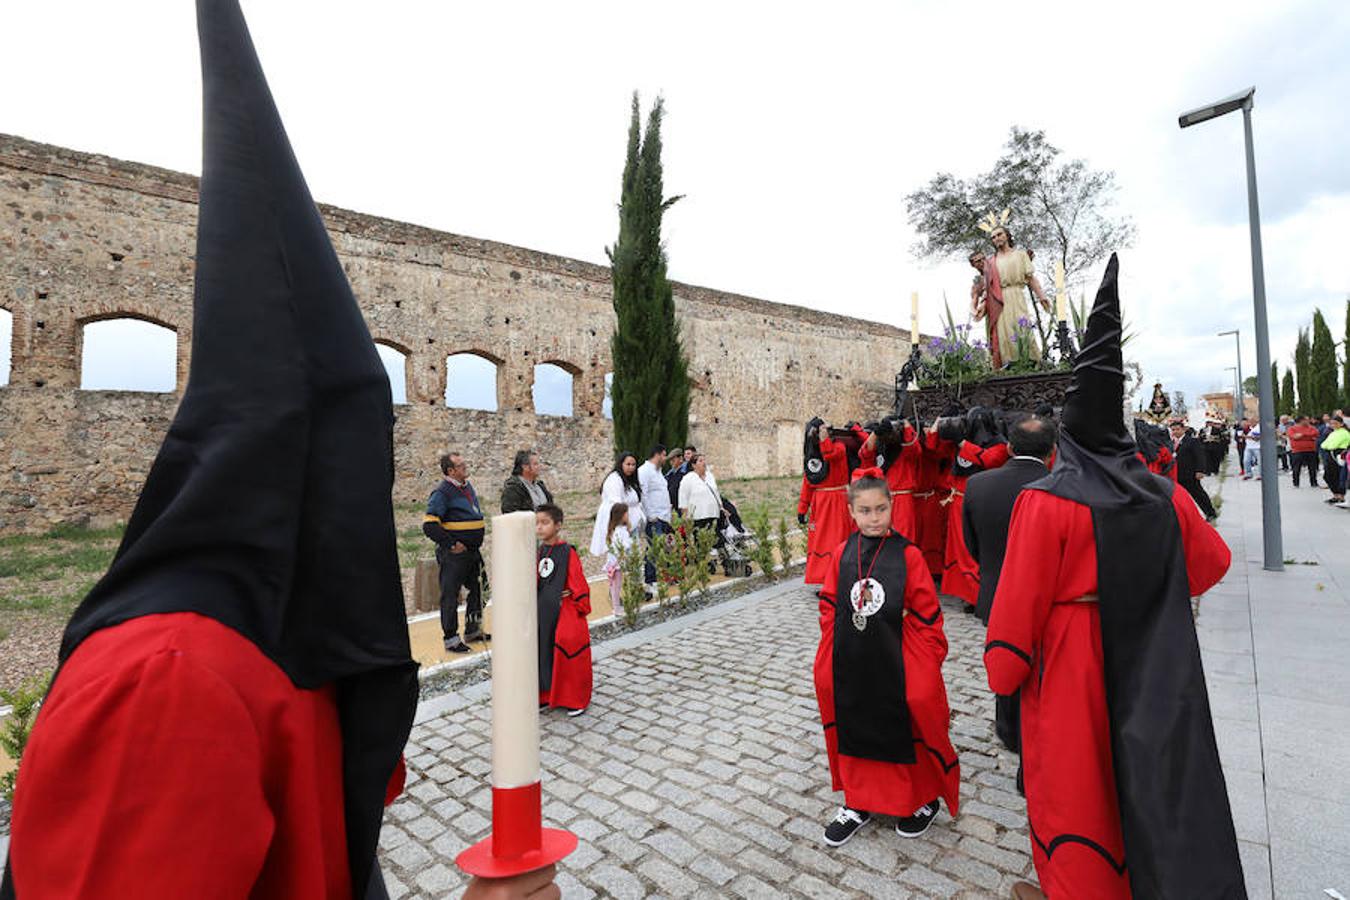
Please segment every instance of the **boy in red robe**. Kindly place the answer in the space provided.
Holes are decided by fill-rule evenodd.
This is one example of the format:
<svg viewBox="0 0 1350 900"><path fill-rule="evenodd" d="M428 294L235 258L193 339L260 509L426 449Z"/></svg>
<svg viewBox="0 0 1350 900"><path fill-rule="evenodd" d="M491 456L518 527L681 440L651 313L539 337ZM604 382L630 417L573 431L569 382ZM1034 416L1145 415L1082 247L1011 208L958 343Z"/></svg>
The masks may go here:
<svg viewBox="0 0 1350 900"><path fill-rule="evenodd" d="M960 598L967 614L975 614L979 591L979 566L965 544L963 525L964 494L966 482L971 475L1000 467L1011 457L997 410L975 406L966 415L963 428L959 434L939 435L949 440L959 441L951 473L950 490L945 500L947 516L945 559L941 588L943 593Z"/></svg>
<svg viewBox="0 0 1350 900"><path fill-rule="evenodd" d="M853 521L849 515L846 494L850 471L848 450L843 441L830 437L828 428L818 417L807 424L804 454L804 476L798 504L798 522L806 525L809 519L806 563L804 581L808 585L824 583L830 568L832 551L853 531Z"/></svg>
<svg viewBox="0 0 1350 900"><path fill-rule="evenodd" d="M919 542L918 505L915 496L920 484L922 451L916 431L907 420L888 418L878 423L875 431L869 434L860 451L861 466L879 468L884 472L892 499L892 527L913 544Z"/></svg>
<svg viewBox="0 0 1350 900"><path fill-rule="evenodd" d="M543 504L536 511L536 534L540 543L537 553L540 706L565 708L571 718L585 713L591 699L593 678L589 628L587 618L591 610L588 584L576 549L561 539L564 512L554 504Z"/></svg>
<svg viewBox="0 0 1350 900"><path fill-rule="evenodd" d="M416 710L418 685L404 612L391 499L393 415L387 376L286 138L236 0L198 0L203 87L204 159L200 185L191 370L188 385L109 570L76 610L63 635L58 669L26 747L14 797L9 855L0 895L8 900L240 897L294 900L387 897L374 855L385 806L403 787L402 753ZM549 887L550 869L509 881L519 892ZM476 882L470 893L504 889L502 881Z"/></svg>
<svg viewBox="0 0 1350 900"><path fill-rule="evenodd" d="M1221 578L1230 563L1229 551L1187 494L1140 463L1120 413L1124 396L1116 260L1113 254L1093 309L1063 415L1059 453L1052 473L1024 488L1014 507L1008 547L988 629L985 660L990 687L1001 696L1021 689L1023 764L1033 855L1041 889L1020 882L1013 898L1120 900L1150 898L1221 899L1246 897L1225 785L1215 742L1189 597L1204 592Z"/></svg>
<svg viewBox="0 0 1350 900"><path fill-rule="evenodd" d="M921 836L931 825L943 799L954 817L958 810L960 771L957 755L949 740L949 709L941 668L948 648L934 585L920 550L891 527L890 489L878 468L859 469L849 489L849 511L859 530L836 547L820 601L821 637L812 671L824 730L833 790L844 791L844 804L825 830L824 841L831 846L841 846L877 814L897 816L896 832L907 839Z"/></svg>

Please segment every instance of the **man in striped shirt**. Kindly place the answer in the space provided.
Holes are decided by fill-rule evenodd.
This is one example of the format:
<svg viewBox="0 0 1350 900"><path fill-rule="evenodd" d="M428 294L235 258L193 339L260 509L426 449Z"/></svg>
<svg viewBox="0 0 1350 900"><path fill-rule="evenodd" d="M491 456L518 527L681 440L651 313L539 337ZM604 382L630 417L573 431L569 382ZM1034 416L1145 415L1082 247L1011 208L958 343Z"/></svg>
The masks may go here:
<svg viewBox="0 0 1350 900"><path fill-rule="evenodd" d="M439 565L440 611L445 650L454 653L469 652L466 641L489 640L490 636L482 632L482 605L480 579L485 523L476 491L469 482L467 463L459 453L442 454L439 461L445 479L430 493L422 531L437 545L436 558ZM458 605L461 588L467 588L464 637L458 635Z"/></svg>

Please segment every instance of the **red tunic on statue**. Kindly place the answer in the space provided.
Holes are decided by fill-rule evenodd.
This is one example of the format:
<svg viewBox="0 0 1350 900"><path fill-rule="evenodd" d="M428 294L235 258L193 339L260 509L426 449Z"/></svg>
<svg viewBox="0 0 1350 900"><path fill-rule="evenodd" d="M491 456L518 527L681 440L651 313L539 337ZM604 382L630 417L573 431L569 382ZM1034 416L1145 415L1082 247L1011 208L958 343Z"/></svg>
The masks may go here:
<svg viewBox="0 0 1350 900"><path fill-rule="evenodd" d="M1131 897L1114 776L1104 681L1099 606L1082 598L1097 592L1097 556L1090 508L1036 489L1021 493L1014 507L1007 550L988 628L985 661L990 688L1002 696L1021 689L1023 766L1034 862L1043 892L1052 900L1122 900ZM1230 551L1216 531L1203 520L1190 495L1178 489L1172 497L1183 541L1190 593L1197 597L1218 582L1230 564ZM1065 834L1088 840L1060 840Z"/></svg>
<svg viewBox="0 0 1350 900"><path fill-rule="evenodd" d="M798 506L798 514L811 514L808 529L807 556L804 579L805 584L823 584L830 565L834 549L856 529L848 510L847 489L850 475L846 448L839 442L826 437L820 440L820 451L827 467L826 476L820 484L812 485L804 476Z"/></svg>
<svg viewBox="0 0 1350 900"><path fill-rule="evenodd" d="M14 801L10 857L17 896L25 900L52 898L149 898L230 897L347 900L352 897L345 830L341 735L334 689L301 690L250 641L213 619L187 612L144 616L95 632L70 655L43 706L25 753ZM391 783L390 800L402 790L402 765Z"/></svg>
<svg viewBox="0 0 1350 900"><path fill-rule="evenodd" d="M959 598L968 605L975 606L979 591L979 566L965 545L962 518L964 491L969 475L953 473L946 503L947 520L944 569L941 587L943 593ZM970 474L997 468L1003 465L1010 456L1007 443L998 443L984 448L965 440L960 446L957 455L958 459L970 463Z"/></svg>
<svg viewBox="0 0 1350 900"><path fill-rule="evenodd" d="M901 764L838 754L835 728L834 657L835 608L842 543L831 557L830 573L821 590L820 611L821 637L813 667L814 681L823 724L833 791L844 791L846 807L885 815L908 816L925 804L941 796L952 816L958 813L960 774L958 758L949 738L950 712L941 668L948 649L936 592L919 548L912 545L905 548L906 579L901 648L904 670L905 694L913 736L918 742L914 764Z"/></svg>
<svg viewBox="0 0 1350 900"><path fill-rule="evenodd" d="M591 611L589 588L579 556L574 548L569 547L567 581L562 596L561 608L554 638L554 659L550 691L540 693L540 704L569 709L584 709L590 704L593 685L593 671L589 628L587 618Z"/></svg>
<svg viewBox="0 0 1350 900"><path fill-rule="evenodd" d="M920 489L922 451L912 426L904 425L898 459L884 461L890 465L886 470L886 477L892 500L892 528L912 542L918 543L918 502L915 495ZM860 460L863 467L877 466L878 448L864 445L860 452Z"/></svg>
<svg viewBox="0 0 1350 900"><path fill-rule="evenodd" d="M946 538L948 515L942 501L949 495L951 484L951 472L957 445L939 438L931 429L922 436L918 491L915 493L918 542L933 578L940 581L945 566Z"/></svg>

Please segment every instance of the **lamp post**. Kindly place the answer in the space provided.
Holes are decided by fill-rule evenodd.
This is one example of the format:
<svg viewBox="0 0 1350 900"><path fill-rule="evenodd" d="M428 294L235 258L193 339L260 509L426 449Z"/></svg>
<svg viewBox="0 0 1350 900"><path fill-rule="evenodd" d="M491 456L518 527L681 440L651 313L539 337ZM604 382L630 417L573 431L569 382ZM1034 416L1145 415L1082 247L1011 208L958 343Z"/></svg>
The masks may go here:
<svg viewBox="0 0 1350 900"><path fill-rule="evenodd" d="M1251 120L1255 88L1251 87L1240 93L1181 115L1178 123L1182 129L1240 109L1243 114L1252 271L1256 350L1257 354L1258 415L1260 426L1260 467L1262 491L1264 570L1283 571L1283 554L1276 460L1276 435L1262 251Z"/></svg>
<svg viewBox="0 0 1350 900"><path fill-rule="evenodd" d="M1244 395L1242 385L1243 381L1241 367L1240 334L1240 328L1216 333L1220 337L1230 335L1235 336L1236 362L1236 376L1234 400L1234 410L1235 422L1245 417L1245 410Z"/></svg>

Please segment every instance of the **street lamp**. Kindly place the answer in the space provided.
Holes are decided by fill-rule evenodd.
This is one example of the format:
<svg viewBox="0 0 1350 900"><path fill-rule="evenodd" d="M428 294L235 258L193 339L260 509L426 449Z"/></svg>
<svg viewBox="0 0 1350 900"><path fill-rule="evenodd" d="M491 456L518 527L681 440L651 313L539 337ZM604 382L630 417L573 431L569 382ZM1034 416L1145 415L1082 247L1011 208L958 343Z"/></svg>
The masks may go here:
<svg viewBox="0 0 1350 900"><path fill-rule="evenodd" d="M1276 434L1263 263L1251 120L1255 88L1251 87L1230 97L1182 114L1178 120L1182 129L1240 109L1243 113L1254 307L1258 394L1258 417L1260 425L1260 468L1262 491L1264 570L1283 571L1283 554L1276 460Z"/></svg>
<svg viewBox="0 0 1350 900"><path fill-rule="evenodd" d="M1234 423L1245 417L1245 406L1242 385L1240 341L1240 329L1219 332L1216 336L1234 335L1235 339L1237 363L1236 367L1236 379L1234 399Z"/></svg>

